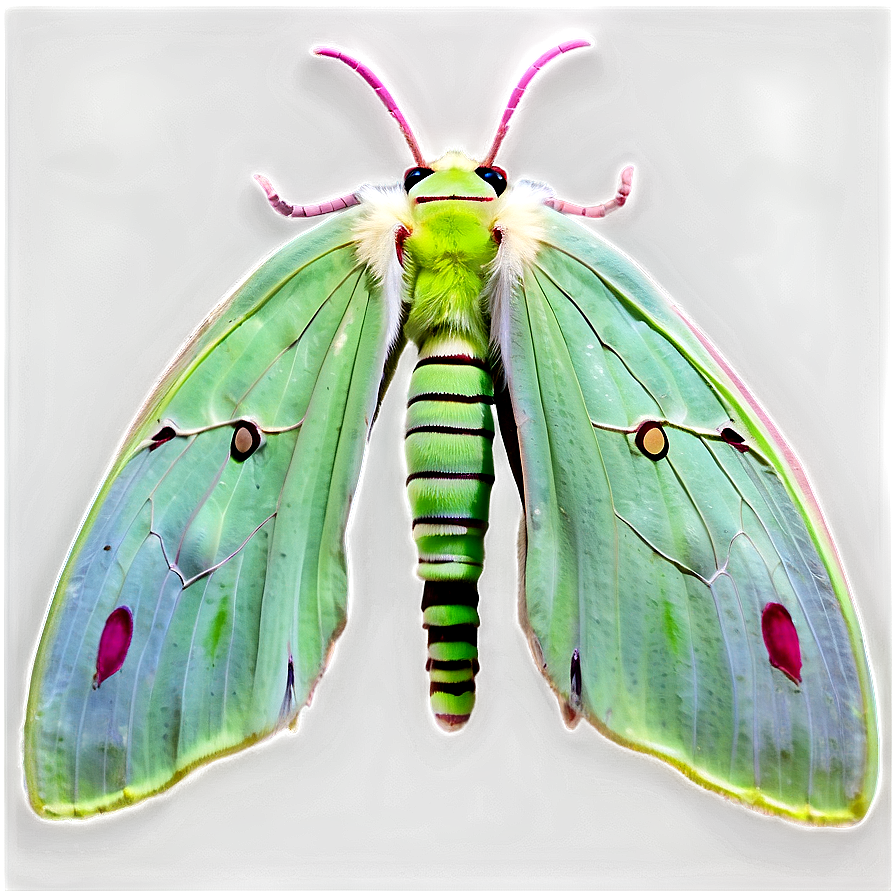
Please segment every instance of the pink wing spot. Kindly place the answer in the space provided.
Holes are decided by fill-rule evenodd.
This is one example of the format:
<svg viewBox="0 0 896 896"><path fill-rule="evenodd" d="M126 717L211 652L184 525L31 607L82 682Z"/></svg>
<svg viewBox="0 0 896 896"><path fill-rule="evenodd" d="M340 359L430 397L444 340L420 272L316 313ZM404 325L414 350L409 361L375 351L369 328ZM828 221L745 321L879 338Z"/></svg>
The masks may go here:
<svg viewBox="0 0 896 896"><path fill-rule="evenodd" d="M763 608L761 624L763 637L769 656L770 664L781 671L796 684L801 684L801 658L798 634L788 610L782 605L777 603L769 603Z"/></svg>
<svg viewBox="0 0 896 896"><path fill-rule="evenodd" d="M133 631L133 618L131 610L126 606L120 606L113 611L107 619L100 639L96 664L96 672L93 679L93 688L98 689L102 682L120 670L125 660L131 643Z"/></svg>

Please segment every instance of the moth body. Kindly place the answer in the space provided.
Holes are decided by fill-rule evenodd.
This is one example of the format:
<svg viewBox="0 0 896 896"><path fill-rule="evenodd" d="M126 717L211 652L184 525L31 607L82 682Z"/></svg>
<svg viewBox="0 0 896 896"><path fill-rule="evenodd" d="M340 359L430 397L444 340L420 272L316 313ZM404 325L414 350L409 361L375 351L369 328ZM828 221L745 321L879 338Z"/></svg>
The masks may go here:
<svg viewBox="0 0 896 896"><path fill-rule="evenodd" d="M494 391L489 354L489 317L484 295L498 247L493 234L496 192L474 172L475 163L454 153L434 164L434 170L408 192L411 227L402 245L408 315L405 331L418 347L419 359L410 383L405 448L408 471L407 490L413 516L413 532L419 555L417 574L424 580L423 623L427 631L431 707L439 724L448 729L457 729L469 719L475 699L474 677L478 669L477 630L479 623L477 581L482 573L490 494L494 476L492 445L495 434L493 414Z"/></svg>

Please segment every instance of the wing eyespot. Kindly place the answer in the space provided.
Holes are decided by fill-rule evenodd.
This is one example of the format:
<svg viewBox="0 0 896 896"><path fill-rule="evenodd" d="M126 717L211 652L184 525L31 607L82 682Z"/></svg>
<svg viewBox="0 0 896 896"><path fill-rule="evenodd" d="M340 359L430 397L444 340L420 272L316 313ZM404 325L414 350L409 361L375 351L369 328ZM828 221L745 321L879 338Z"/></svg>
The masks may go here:
<svg viewBox="0 0 896 896"><path fill-rule="evenodd" d="M234 432L231 443L230 452L234 461L241 463L250 457L262 445L262 436L260 428L253 421L241 420L234 425Z"/></svg>
<svg viewBox="0 0 896 896"><path fill-rule="evenodd" d="M667 455L669 448L669 440L662 426L657 421L646 421L640 425L635 436L635 444L641 453L655 462L661 460Z"/></svg>

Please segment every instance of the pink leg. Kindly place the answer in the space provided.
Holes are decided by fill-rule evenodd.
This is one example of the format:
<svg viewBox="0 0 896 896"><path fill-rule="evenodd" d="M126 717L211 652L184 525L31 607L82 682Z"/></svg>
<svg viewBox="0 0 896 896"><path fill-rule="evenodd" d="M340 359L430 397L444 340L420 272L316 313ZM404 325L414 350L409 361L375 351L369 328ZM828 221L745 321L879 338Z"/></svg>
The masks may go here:
<svg viewBox="0 0 896 896"><path fill-rule="evenodd" d="M269 202L274 210L285 217L303 218L318 216L360 204L360 199L353 193L335 199L318 205L293 206L282 200L273 188L269 180L261 175L254 175L256 180L264 190Z"/></svg>
<svg viewBox="0 0 896 896"><path fill-rule="evenodd" d="M580 206L555 197L545 201L546 205L565 214L584 216L590 218L599 218L624 205L631 191L633 167L629 166L622 171L620 179L620 185L614 198L609 202L592 206Z"/></svg>

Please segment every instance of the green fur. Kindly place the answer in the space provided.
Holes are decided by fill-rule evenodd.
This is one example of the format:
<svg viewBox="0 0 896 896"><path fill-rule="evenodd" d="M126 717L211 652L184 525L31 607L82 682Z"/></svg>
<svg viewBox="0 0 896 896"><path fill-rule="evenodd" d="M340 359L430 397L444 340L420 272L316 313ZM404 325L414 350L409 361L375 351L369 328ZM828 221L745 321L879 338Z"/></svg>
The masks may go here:
<svg viewBox="0 0 896 896"><path fill-rule="evenodd" d="M492 203L450 200L414 204L414 229L405 244L407 278L411 286L411 308L405 332L422 349L427 338L433 336L461 336L471 342L478 356L486 357L489 341L487 318L483 311L481 297L487 281L489 267L496 256L498 245L491 233ZM457 169L449 169L432 174L411 191L410 198L415 201L419 196L474 196L487 197L494 192L474 173Z"/></svg>

